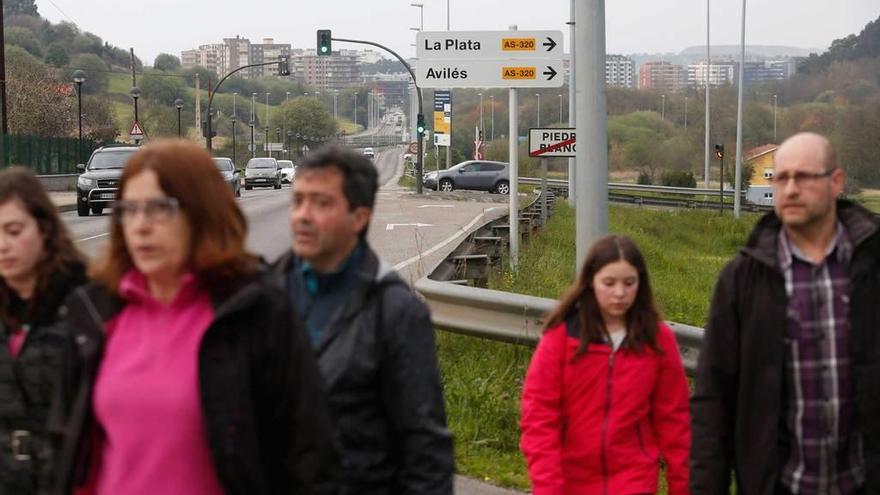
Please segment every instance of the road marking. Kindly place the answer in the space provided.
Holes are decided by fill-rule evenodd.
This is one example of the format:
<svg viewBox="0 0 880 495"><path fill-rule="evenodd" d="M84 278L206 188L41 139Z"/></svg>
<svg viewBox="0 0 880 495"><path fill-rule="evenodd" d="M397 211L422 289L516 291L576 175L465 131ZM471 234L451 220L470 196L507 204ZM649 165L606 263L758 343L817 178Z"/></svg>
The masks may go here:
<svg viewBox="0 0 880 495"><path fill-rule="evenodd" d="M486 210L478 215L468 224L446 239L426 251L401 262L393 266L394 269L398 271L417 261L418 261L428 256L441 249L461 236L468 233L468 232L475 224L481 220L489 210Z"/></svg>
<svg viewBox="0 0 880 495"><path fill-rule="evenodd" d="M81 239L76 240L75 242L83 242L91 240L98 238L104 237L109 235L109 233L102 233L104 234L100 234Z"/></svg>
<svg viewBox="0 0 880 495"><path fill-rule="evenodd" d="M386 231L393 231L397 227L414 227L418 228L427 227L431 227L434 225L430 224L414 223L396 224L392 223L386 225Z"/></svg>
<svg viewBox="0 0 880 495"><path fill-rule="evenodd" d="M421 208L453 208L456 206L454 205L422 205L417 208L423 209Z"/></svg>

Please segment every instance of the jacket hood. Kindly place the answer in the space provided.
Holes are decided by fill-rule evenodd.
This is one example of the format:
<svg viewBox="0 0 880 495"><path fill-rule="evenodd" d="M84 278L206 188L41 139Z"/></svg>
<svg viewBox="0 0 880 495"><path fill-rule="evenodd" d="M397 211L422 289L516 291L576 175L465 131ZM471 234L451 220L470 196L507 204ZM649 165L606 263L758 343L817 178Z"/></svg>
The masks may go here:
<svg viewBox="0 0 880 495"><path fill-rule="evenodd" d="M769 212L761 218L752 231L742 253L764 263L774 269L779 269L777 241L779 233L783 226L775 212ZM855 248L872 236L880 229L880 220L875 214L863 207L848 200L837 200L837 217L845 227Z"/></svg>

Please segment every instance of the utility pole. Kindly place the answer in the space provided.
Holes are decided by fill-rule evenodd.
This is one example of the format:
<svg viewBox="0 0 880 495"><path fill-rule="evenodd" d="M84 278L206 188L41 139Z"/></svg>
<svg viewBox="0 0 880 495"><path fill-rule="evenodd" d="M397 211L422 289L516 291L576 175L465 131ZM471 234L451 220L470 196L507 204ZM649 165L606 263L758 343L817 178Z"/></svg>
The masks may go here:
<svg viewBox="0 0 880 495"><path fill-rule="evenodd" d="M583 97L578 99L577 123L576 128L578 143L576 156L583 173L578 173L576 191L576 237L577 267L582 266L591 245L599 238L608 232L608 210L607 197L608 193L607 148L607 107L605 93L605 0L579 0L576 5L576 21L578 27L573 45L585 47L585 53L579 58L576 70L577 92Z"/></svg>
<svg viewBox="0 0 880 495"><path fill-rule="evenodd" d="M739 219L741 206L742 161L743 133L743 80L745 57L745 34L746 12L746 0L742 0L742 7L740 68L738 78L738 98L736 159L734 179L734 217Z"/></svg>
<svg viewBox="0 0 880 495"><path fill-rule="evenodd" d="M132 87L136 87L137 86L135 69L135 57L134 53L133 48L130 48L130 67L132 79Z"/></svg>
<svg viewBox="0 0 880 495"><path fill-rule="evenodd" d="M711 67L710 44L710 0L706 0L707 12L707 32L705 78L705 146L704 169L704 179L705 187L709 188L710 147L710 73Z"/></svg>
<svg viewBox="0 0 880 495"><path fill-rule="evenodd" d="M576 128L576 70L577 66L576 57L576 0L570 0L570 19L569 23L570 31L570 42L569 87L569 114L568 122L570 128ZM577 158L568 158L568 202L571 207L575 207L576 203L577 188L577 182L576 178L577 174L576 166ZM579 266L575 266L575 273L579 273Z"/></svg>
<svg viewBox="0 0 880 495"><path fill-rule="evenodd" d="M196 140L198 142L202 139L201 120L200 93L200 79L199 74L197 71L195 74L195 118Z"/></svg>

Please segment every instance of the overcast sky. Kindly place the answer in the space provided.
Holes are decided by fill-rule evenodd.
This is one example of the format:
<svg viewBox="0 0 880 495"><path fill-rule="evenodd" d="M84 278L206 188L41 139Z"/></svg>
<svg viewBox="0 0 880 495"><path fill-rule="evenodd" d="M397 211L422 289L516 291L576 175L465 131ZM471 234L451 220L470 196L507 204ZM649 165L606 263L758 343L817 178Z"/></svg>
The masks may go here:
<svg viewBox="0 0 880 495"><path fill-rule="evenodd" d="M159 52L168 52L179 56L182 50L240 35L256 43L266 37L301 48L315 47L316 29L330 28L334 36L370 40L388 45L406 57L415 56L415 33L409 28L419 26L419 9L409 6L412 0L36 0L40 14L54 22L67 20L115 45L125 48L133 47L143 61L150 64ZM880 17L880 0L748 0L746 44L777 45L824 49L835 39L858 32L870 21ZM706 0L606 0L607 52L624 54L678 52L689 46L705 44ZM566 52L570 0L449 0L451 4L451 29L456 30L504 30L514 23L521 29L556 29L566 33ZM741 2L734 0L712 0L712 44L739 44ZM424 4L425 30L446 30L446 2L442 0L419 0Z"/></svg>

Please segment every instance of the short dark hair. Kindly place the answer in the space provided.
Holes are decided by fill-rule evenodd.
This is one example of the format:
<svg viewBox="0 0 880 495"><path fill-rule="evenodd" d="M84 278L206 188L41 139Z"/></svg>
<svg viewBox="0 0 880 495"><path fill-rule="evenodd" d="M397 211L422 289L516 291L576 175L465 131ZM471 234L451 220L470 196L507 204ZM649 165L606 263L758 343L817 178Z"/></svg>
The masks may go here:
<svg viewBox="0 0 880 495"><path fill-rule="evenodd" d="M345 147L338 145L327 145L307 155L297 169L301 172L331 167L337 168L343 174L343 192L349 204L349 209L353 210L359 207L373 208L378 188L378 173L372 162L365 156Z"/></svg>

